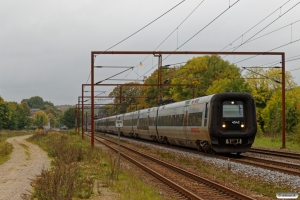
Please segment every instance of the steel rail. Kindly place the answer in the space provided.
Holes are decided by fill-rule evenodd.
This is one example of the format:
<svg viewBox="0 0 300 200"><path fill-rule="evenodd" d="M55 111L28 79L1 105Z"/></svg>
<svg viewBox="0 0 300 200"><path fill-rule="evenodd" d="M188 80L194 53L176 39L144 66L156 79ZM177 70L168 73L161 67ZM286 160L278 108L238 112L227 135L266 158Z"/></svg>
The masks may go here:
<svg viewBox="0 0 300 200"><path fill-rule="evenodd" d="M243 194L233 190L225 186L223 186L219 184L202 177L175 166L171 165L166 162L159 160L153 157L143 153L129 148L123 145L121 146L126 149L127 149L136 153L151 160L160 164L168 168L178 172L196 181L200 182L213 188L216 190L222 191L224 193L233 196L242 200L252 200L254 199ZM110 139L99 137L106 140L112 143L116 143L114 141L108 140ZM94 138L98 141L101 142L98 139Z"/></svg>
<svg viewBox="0 0 300 200"><path fill-rule="evenodd" d="M250 153L255 153L269 155L281 157L288 158L296 159L300 159L300 154L298 153L284 152L272 150L267 150L255 148L251 148Z"/></svg>
<svg viewBox="0 0 300 200"><path fill-rule="evenodd" d="M204 199L189 191L172 181L166 178L162 175L154 171L136 160L125 154L121 152L120 154L125 158L139 167L153 176L159 180L163 182L168 186L172 188L189 199L196 200L204 200ZM116 149L109 145L94 137L94 139L101 143L105 145L109 148L115 152L118 152L118 149ZM124 147L123 145L120 146ZM106 138L105 140L107 140ZM112 142L111 140L110 142Z"/></svg>

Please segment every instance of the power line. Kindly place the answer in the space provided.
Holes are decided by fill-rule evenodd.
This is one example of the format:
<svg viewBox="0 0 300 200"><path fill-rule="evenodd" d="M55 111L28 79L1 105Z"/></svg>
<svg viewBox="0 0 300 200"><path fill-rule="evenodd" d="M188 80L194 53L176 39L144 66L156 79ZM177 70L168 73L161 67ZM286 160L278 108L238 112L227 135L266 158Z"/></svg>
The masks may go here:
<svg viewBox="0 0 300 200"><path fill-rule="evenodd" d="M299 39L297 40L296 40L292 42L287 43L278 47L272 49L268 51L265 52L269 52L277 49L291 44L296 42L300 41L300 39ZM259 56L260 55L256 55L251 57L250 57L239 61L234 63L235 64L242 62L246 60L248 60L255 57Z"/></svg>
<svg viewBox="0 0 300 200"><path fill-rule="evenodd" d="M197 35L206 28L212 23L216 20L221 16L233 6L241 0L239 0L237 1L228 8L225 10L215 18L209 23L200 30L185 42L180 46L176 49L178 49L182 47L183 46Z"/></svg>
<svg viewBox="0 0 300 200"><path fill-rule="evenodd" d="M178 31L178 29L194 12L204 1L204 0L198 4L188 15L173 31L155 48L154 51L160 47L177 29ZM150 71L155 67L158 65L156 65L154 66L148 71L139 77L136 79L138 79L146 74ZM145 57L141 62L141 63L145 61L150 55L149 55ZM138 64L134 67L138 67L140 65ZM130 72L129 72L124 78L128 76ZM137 74L138 76L140 75L138 74Z"/></svg>
<svg viewBox="0 0 300 200"><path fill-rule="evenodd" d="M182 0L182 1L167 11L152 21L146 25L130 35L124 39L112 46L104 51L104 52L109 50L125 41L136 34L150 25L165 15L174 9L185 1L186 0ZM91 71L90 73L87 81L88 82L91 75ZM94 60L95 62L95 59Z"/></svg>
<svg viewBox="0 0 300 200"><path fill-rule="evenodd" d="M235 49L232 51L234 51L240 47L244 44L246 43L254 37L265 29L276 21L287 13L299 4L300 2L299 2L293 6L277 18L270 23L255 34L247 40L241 44Z"/></svg>
<svg viewBox="0 0 300 200"><path fill-rule="evenodd" d="M180 46L175 50L174 51L174 52L183 46L197 35L211 24L217 19L221 16L233 6L241 0L239 0L237 1L228 8L226 9L220 14L216 17L210 22L195 34ZM153 68L157 66L158 65L153 66L152 68L142 75L142 76L146 74L152 70ZM163 59L163 61L167 59L170 55L171 57L171 54L167 56Z"/></svg>
<svg viewBox="0 0 300 200"><path fill-rule="evenodd" d="M236 41L242 37L250 31L257 26L262 22L272 15L273 14L290 1L290 0L287 1L287 2L282 5L266 17L262 20L256 24L240 36L234 40L228 45L226 46L222 49L220 51L224 50L226 48Z"/></svg>
<svg viewBox="0 0 300 200"><path fill-rule="evenodd" d="M120 44L136 34L150 25L165 15L174 9L178 6L186 0L184 0L182 1L167 11L152 21L146 25L130 35L125 38L119 42L114 45L110 47L104 51L102 52L105 52Z"/></svg>
<svg viewBox="0 0 300 200"><path fill-rule="evenodd" d="M249 43L256 40L268 35L275 32L287 27L291 25L292 24L294 24L300 22L300 20L298 20L290 24L284 26L275 30L269 32L261 36L255 38L251 40L250 40L244 44ZM229 49L227 49L227 51L230 50L237 48L237 46L233 47ZM225 55L224 57L226 57Z"/></svg>
<svg viewBox="0 0 300 200"><path fill-rule="evenodd" d="M282 62L279 61L275 61L273 62L267 63L260 66L270 65L268 64L274 64L272 65L277 64ZM299 57L300 55L295 55L297 56L293 56L285 59L287 60L292 58Z"/></svg>
<svg viewBox="0 0 300 200"><path fill-rule="evenodd" d="M104 51L104 52L109 50L123 42L139 32L147 27L162 17L177 7L185 1L186 0L184 0L182 1L167 11L152 21L146 25L135 32L119 42L109 48Z"/></svg>

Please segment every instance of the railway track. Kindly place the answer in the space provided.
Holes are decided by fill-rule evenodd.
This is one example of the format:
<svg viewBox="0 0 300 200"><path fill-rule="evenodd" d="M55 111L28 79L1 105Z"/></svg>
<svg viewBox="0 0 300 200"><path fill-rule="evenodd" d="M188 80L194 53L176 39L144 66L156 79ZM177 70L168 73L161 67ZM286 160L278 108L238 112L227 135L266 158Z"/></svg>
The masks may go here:
<svg viewBox="0 0 300 200"><path fill-rule="evenodd" d="M131 148L121 145L121 155L125 158L144 170L159 180L163 182L177 192L186 199L234 199L248 200L253 199L245 195L231 189L187 171L143 153L135 150ZM102 143L113 150L113 151L117 152L118 145L116 142L97 136L95 138L98 142Z"/></svg>
<svg viewBox="0 0 300 200"><path fill-rule="evenodd" d="M204 156L218 158L220 159L229 161L261 168L279 172L287 174L296 176L300 176L300 165L291 163L283 162L261 158L258 158L246 156L240 155L242 156L235 156L234 154L230 155L225 155L227 156L209 154L195 150L180 147L172 146L169 148L176 149L181 151L184 149L185 152L189 152L195 154L206 155ZM296 157L300 155L295 153L291 153L283 154L285 153L269 150L265 152L272 156L283 155L279 157L282 157L289 158L293 157L295 159L300 159ZM156 143L149 141L143 141L141 142L147 143L154 144L158 146L168 147L170 147L163 144ZM265 150L257 151L257 153L263 152L262 153L263 155ZM135 140L140 142L142 141L140 140ZM288 156L283 156L286 155Z"/></svg>
<svg viewBox="0 0 300 200"><path fill-rule="evenodd" d="M291 163L281 162L273 160L259 158L244 156L240 156L237 158L229 158L232 159L230 160L238 163L250 165L266 169L273 171L276 171L291 175L298 176L300 176L300 165Z"/></svg>
<svg viewBox="0 0 300 200"><path fill-rule="evenodd" d="M248 152L253 153L262 154L274 156L287 158L296 159L300 159L300 154L298 153L285 152L272 150L268 150L256 148L250 148L252 149Z"/></svg>

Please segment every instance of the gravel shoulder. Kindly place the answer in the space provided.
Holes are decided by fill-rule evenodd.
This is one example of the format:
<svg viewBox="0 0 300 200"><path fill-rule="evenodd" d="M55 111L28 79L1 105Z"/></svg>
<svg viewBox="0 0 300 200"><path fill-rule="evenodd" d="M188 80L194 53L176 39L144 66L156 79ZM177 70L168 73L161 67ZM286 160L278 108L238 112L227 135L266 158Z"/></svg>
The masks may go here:
<svg viewBox="0 0 300 200"><path fill-rule="evenodd" d="M28 194L32 188L30 184L31 180L41 173L41 169L50 167L50 160L47 155L47 153L37 146L25 140L32 135L27 135L25 136L21 136L9 138L8 137L7 142L13 144L13 151L8 161L0 166L0 200L12 200L10 199L18 200L22 200L22 194Z"/></svg>

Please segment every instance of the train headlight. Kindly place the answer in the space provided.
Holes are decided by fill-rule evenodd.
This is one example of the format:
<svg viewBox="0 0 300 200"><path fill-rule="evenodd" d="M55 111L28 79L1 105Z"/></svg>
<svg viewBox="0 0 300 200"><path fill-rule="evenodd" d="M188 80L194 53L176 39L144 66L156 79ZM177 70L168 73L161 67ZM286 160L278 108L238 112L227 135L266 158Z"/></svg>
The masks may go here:
<svg viewBox="0 0 300 200"><path fill-rule="evenodd" d="M244 124L242 122L241 127L242 128L244 128Z"/></svg>
<svg viewBox="0 0 300 200"><path fill-rule="evenodd" d="M222 128L226 128L226 124L224 122L222 125Z"/></svg>

